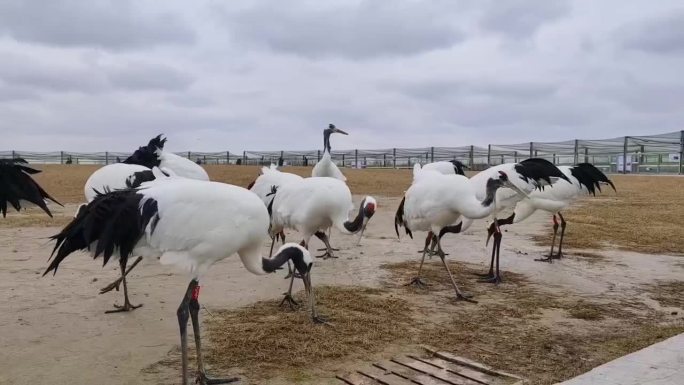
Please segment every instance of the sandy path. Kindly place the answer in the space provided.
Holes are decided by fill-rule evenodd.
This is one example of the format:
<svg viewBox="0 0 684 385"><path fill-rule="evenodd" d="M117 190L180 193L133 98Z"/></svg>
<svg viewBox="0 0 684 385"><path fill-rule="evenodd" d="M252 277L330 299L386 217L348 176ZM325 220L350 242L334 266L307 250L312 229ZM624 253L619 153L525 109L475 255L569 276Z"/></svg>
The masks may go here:
<svg viewBox="0 0 684 385"><path fill-rule="evenodd" d="M156 382L167 383L159 377L177 380L177 373L169 368L153 375L141 371L167 356L167 352L178 344L178 330L175 311L188 281L187 276L171 267L148 261L131 274L132 303L144 303L144 307L131 313L104 315L113 302L121 303L122 294L115 292L97 296L98 289L117 277L118 268L113 265L104 268L84 255L74 255L62 265L56 277L41 278L51 247L45 238L57 232L58 228L0 228L0 292L6 293L7 301L0 302L0 342L0 384L128 384ZM525 273L542 287L576 296L628 296L638 294L638 285L660 279L682 279L682 257L644 255L625 252L600 252L606 260L593 264L579 258L567 258L553 264L533 262L545 250L529 242L529 236L546 230L549 216L537 214L523 224L509 226L502 249L502 269ZM380 208L366 232L362 247L355 246L356 237L348 237L334 232L331 240L334 246L341 248L338 259L319 261L314 268L314 283L376 285L385 273L377 268L379 264L419 258L415 251L422 247L422 233L413 241L404 236L399 243L394 235L393 218L398 199L382 197L379 201ZM210 310L244 305L255 301L277 297L287 287L282 272L274 276L258 277L246 272L236 257L219 262L203 280L201 301ZM479 263L489 263L484 250L485 224L481 220L465 235L445 237L444 247L453 259ZM64 213L72 213L75 207L69 206ZM202 317L210 316L203 310Z"/></svg>

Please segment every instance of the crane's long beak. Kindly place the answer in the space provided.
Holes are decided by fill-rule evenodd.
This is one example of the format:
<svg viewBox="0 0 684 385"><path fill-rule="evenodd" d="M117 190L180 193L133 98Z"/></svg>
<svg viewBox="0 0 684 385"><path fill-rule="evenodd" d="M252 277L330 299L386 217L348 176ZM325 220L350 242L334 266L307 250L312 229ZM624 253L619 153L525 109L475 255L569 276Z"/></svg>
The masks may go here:
<svg viewBox="0 0 684 385"><path fill-rule="evenodd" d="M504 186L510 188L515 191L519 194L526 198L529 198L529 195L525 192L516 186L511 182L510 181L506 181L505 183L504 181Z"/></svg>
<svg viewBox="0 0 684 385"><path fill-rule="evenodd" d="M368 223L368 219L364 217L364 222L360 231L360 234L357 241L357 245L358 247L361 243L361 242L363 235ZM398 228L397 231L398 233Z"/></svg>
<svg viewBox="0 0 684 385"><path fill-rule="evenodd" d="M348 133L340 129L336 128L334 128L333 131L335 133L343 134L344 135L348 135Z"/></svg>

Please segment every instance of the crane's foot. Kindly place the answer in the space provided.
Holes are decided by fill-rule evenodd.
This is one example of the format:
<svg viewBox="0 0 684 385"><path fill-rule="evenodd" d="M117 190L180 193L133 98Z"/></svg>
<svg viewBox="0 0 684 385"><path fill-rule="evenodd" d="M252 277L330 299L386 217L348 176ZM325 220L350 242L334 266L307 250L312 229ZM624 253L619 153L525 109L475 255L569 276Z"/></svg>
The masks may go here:
<svg viewBox="0 0 684 385"><path fill-rule="evenodd" d="M281 308L285 304L289 305L290 309L293 310L297 310L299 307L299 303L288 293L284 293L284 296L279 305Z"/></svg>
<svg viewBox="0 0 684 385"><path fill-rule="evenodd" d="M489 271L488 273L473 273L473 275L483 278L492 278L496 275L494 275L493 271Z"/></svg>
<svg viewBox="0 0 684 385"><path fill-rule="evenodd" d="M123 306L115 304L113 305L116 309L112 310L105 311L105 314L117 313L122 312L128 312L134 310L143 306L143 304L135 305L130 304L130 302L126 301L125 302Z"/></svg>
<svg viewBox="0 0 684 385"><path fill-rule="evenodd" d="M553 263L553 259L555 259L553 255L548 255L541 258L534 259L534 261L543 262Z"/></svg>
<svg viewBox="0 0 684 385"><path fill-rule="evenodd" d="M473 295L470 293L463 292L459 294L458 294L456 298L457 301L463 301L477 304L479 302L477 301L472 299Z"/></svg>
<svg viewBox="0 0 684 385"><path fill-rule="evenodd" d="M300 279L303 277L297 272L294 273L294 278ZM283 278L288 279L290 279L291 278L293 273L291 272L290 272Z"/></svg>
<svg viewBox="0 0 684 385"><path fill-rule="evenodd" d="M552 256L553 259L561 259L565 257L565 255L561 252Z"/></svg>
<svg viewBox="0 0 684 385"><path fill-rule="evenodd" d="M497 276L492 276L483 278L477 281L484 283L492 283L497 285L502 282L502 279L500 275L495 275Z"/></svg>
<svg viewBox="0 0 684 385"><path fill-rule="evenodd" d="M206 385L224 384L231 383L239 381L239 377L225 378L209 378L204 372L198 371L195 377L195 384Z"/></svg>
<svg viewBox="0 0 684 385"><path fill-rule="evenodd" d="M319 315L317 315L312 317L312 322L316 324L324 324L331 325L328 321L327 317Z"/></svg>
<svg viewBox="0 0 684 385"><path fill-rule="evenodd" d="M120 278L116 280L107 286L101 289L100 290L99 294L103 294L109 292L113 290L119 291L120 287L121 282L122 284L122 279L120 276Z"/></svg>
<svg viewBox="0 0 684 385"><path fill-rule="evenodd" d="M408 283L404 284L404 286L414 286L422 288L427 288L427 286L429 286L424 280L419 277L415 277Z"/></svg>
<svg viewBox="0 0 684 385"><path fill-rule="evenodd" d="M333 258L339 258L333 254L332 251L332 250L328 251L327 251L323 254L315 256L318 258L321 258L325 260Z"/></svg>

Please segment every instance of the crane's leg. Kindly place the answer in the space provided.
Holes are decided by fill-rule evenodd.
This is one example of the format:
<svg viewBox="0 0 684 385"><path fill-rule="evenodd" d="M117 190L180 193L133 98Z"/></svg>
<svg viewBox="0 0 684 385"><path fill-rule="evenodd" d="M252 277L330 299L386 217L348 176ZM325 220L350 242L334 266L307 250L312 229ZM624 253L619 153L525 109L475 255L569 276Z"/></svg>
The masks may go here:
<svg viewBox="0 0 684 385"><path fill-rule="evenodd" d="M305 286L305 290L308 295L310 304L311 313L312 321L315 323L320 323L329 324L326 317L319 315L316 309L315 302L315 297L311 281L311 275L309 270L302 278Z"/></svg>
<svg viewBox="0 0 684 385"><path fill-rule="evenodd" d="M426 237L425 244L423 249L418 251L418 253L424 253L422 254L427 255L431 258L434 255L436 255L435 249L436 245L436 242L432 232L428 232L428 234Z"/></svg>
<svg viewBox="0 0 684 385"><path fill-rule="evenodd" d="M535 261L540 261L547 262L551 263L554 258L554 254L553 251L554 249L557 232L559 225L555 213L553 216L553 232L552 243L550 251L550 253L546 256L542 258L535 259Z"/></svg>
<svg viewBox="0 0 684 385"><path fill-rule="evenodd" d="M296 310L299 305L299 303L293 298L292 293L293 283L295 278L295 274L291 274L290 279L289 287L287 292L283 294L285 295L284 296L279 305L281 307L286 303L288 304L291 310Z"/></svg>
<svg viewBox="0 0 684 385"><path fill-rule="evenodd" d="M120 262L120 266L121 270L123 287L124 291L124 304L125 305L121 306L114 304L115 310L111 310L104 312L107 314L121 312L127 312L133 310L142 306L142 304L138 305L131 305L128 295L127 284L125 274L126 276L126 267L125 262Z"/></svg>
<svg viewBox="0 0 684 385"><path fill-rule="evenodd" d="M502 236L502 233L498 224L495 220L494 228L493 237L494 238L492 251L492 259L490 265L489 276L485 276L480 282L491 283L499 284L502 280L499 271L499 264L500 248ZM496 260L496 271L494 271L494 263Z"/></svg>
<svg viewBox="0 0 684 385"><path fill-rule="evenodd" d="M198 300L200 286L198 285L198 281L194 281L196 285L193 290L188 304L188 308L192 323L195 341L197 362L197 370L195 378L195 384L207 385L214 384L224 384L234 382L240 380L237 378L224 378L220 379L216 378L212 379L207 377L204 366L201 345L199 317L198 315L200 307ZM187 317L185 322L187 326Z"/></svg>
<svg viewBox="0 0 684 385"><path fill-rule="evenodd" d="M427 236L425 244L425 248L423 249L422 258L420 264L418 274L408 283L404 286L415 285L419 287L424 287L428 286L426 282L420 278L420 276L426 255L428 251L428 246L431 241L436 243L434 233L430 231Z"/></svg>
<svg viewBox="0 0 684 385"><path fill-rule="evenodd" d="M497 231L500 236L500 227L496 223L496 219L490 226L488 231L495 236L495 240L493 243L489 272L484 274L480 273L475 273L475 275L482 277L485 279L490 279L495 277L494 270L494 266L496 251L496 237Z"/></svg>
<svg viewBox="0 0 684 385"><path fill-rule="evenodd" d="M318 238L324 243L326 247L327 248L323 249L327 251L323 254L315 257L326 259L333 258L338 258L333 253L334 249L330 245L328 237L325 233L321 231L317 231L314 235Z"/></svg>
<svg viewBox="0 0 684 385"><path fill-rule="evenodd" d="M561 228L561 232L558 250L558 254L553 257L559 259L563 257L562 248L563 241L564 237L564 234L567 222L564 219L564 218L560 212L558 214L561 220L561 225L560 223Z"/></svg>
<svg viewBox="0 0 684 385"><path fill-rule="evenodd" d="M188 364L187 351L187 324L189 317L189 304L191 296L199 282L193 279L190 283L182 300L177 311L177 316L179 324L181 343L182 385L188 385L188 377L187 368Z"/></svg>
<svg viewBox="0 0 684 385"><path fill-rule="evenodd" d="M121 284L125 276L129 274L131 272L130 271L144 258L139 256L133 264L129 266L127 270L123 273L121 277L120 277L109 285L105 287L100 290L100 294L103 294L115 289L119 291L120 284Z"/></svg>
<svg viewBox="0 0 684 385"><path fill-rule="evenodd" d="M462 292L460 291L446 262L445 258L445 254L441 247L441 244L438 239L437 247L437 251L439 256L442 261L445 268L448 274L456 294L458 300L463 300L468 302L477 303L477 301L471 299L473 294Z"/></svg>

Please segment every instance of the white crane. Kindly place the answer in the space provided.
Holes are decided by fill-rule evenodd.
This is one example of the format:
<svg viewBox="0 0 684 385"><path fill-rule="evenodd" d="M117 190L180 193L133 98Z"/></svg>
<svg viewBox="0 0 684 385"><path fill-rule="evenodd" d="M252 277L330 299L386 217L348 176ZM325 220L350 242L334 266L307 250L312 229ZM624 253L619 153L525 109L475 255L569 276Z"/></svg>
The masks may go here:
<svg viewBox="0 0 684 385"><path fill-rule="evenodd" d="M46 202L49 200L61 206L62 205L45 191L30 175L42 172L28 166L28 162L20 158L13 159L0 159L0 211L3 217L6 217L8 204L18 211L22 208L22 204L29 203L39 207L48 215L52 218L52 214L47 206Z"/></svg>
<svg viewBox="0 0 684 385"><path fill-rule="evenodd" d="M510 181L508 176L503 170L487 180L485 186L474 185L466 176L452 174L444 175L438 172L427 170L415 175L413 183L405 194L405 199L400 207L395 224L405 226L408 233L412 231L426 231L429 235L440 234L445 227L453 225L461 215L473 219L486 217L496 210L495 195L501 187L510 187L514 193L523 193L517 186ZM441 246L441 238L436 238L437 251L450 278L458 299L471 301L468 295L461 292L456 284L445 259L445 254ZM427 250L424 250L418 274L411 282L418 285L425 285L420 278L420 274ZM484 195L483 199L477 196Z"/></svg>
<svg viewBox="0 0 684 385"><path fill-rule="evenodd" d="M333 251L326 236L325 231L333 227L346 234L363 233L369 221L374 214L377 206L376 200L370 196L366 196L359 206L357 215L353 220L349 220L349 213L353 208L352 196L350 190L344 182L334 178L322 177L318 178L305 178L300 181L285 184L276 190L268 207L271 218L271 235L276 234L287 228L299 231L303 238L302 242L303 246L308 248L311 236L315 235L324 242L327 252L319 257L328 258L334 258ZM291 306L296 304L292 298L291 293L294 276L293 273L290 283L290 287L283 301L288 301Z"/></svg>
<svg viewBox="0 0 684 385"><path fill-rule="evenodd" d="M551 248L548 256L536 260L550 262L554 259L562 258L562 245L566 226L566 222L560 211L565 209L579 197L586 194L596 195L596 190L601 191L601 184L608 184L616 191L614 184L606 175L590 163L581 163L574 166L558 166L559 170L567 177L568 181L559 181L551 186L542 190L535 190L529 195L529 199L525 199L517 203L513 213L507 218L497 220L496 225L493 221L488 230L488 238L495 233L496 226L518 223L526 219L539 209L553 214L553 234ZM554 255L554 246L559 225L556 215L560 218L561 233L558 249L558 254Z"/></svg>
<svg viewBox="0 0 684 385"><path fill-rule="evenodd" d="M441 161L429 163L421 167L420 164L414 164L413 175L413 181L423 172L429 171L432 172L437 172L444 175L451 175L455 174L465 176L465 169L469 169L466 165L457 160L452 160L448 161ZM418 251L421 253L426 252L430 257L435 254L436 240L431 232L428 232L423 250ZM401 224L400 216L403 208L405 197L403 197L395 216L395 230L399 238L398 226ZM457 225L459 226L463 219L461 218L457 220ZM412 235L408 229L406 229L408 234L412 237ZM429 245L432 240L432 247L428 249ZM452 231L450 232L454 232L453 228L449 227Z"/></svg>
<svg viewBox="0 0 684 385"><path fill-rule="evenodd" d="M166 175L171 174L181 177L199 180L208 181L209 177L202 167L190 160L163 150L166 140L161 134L150 140L146 146L141 146L129 157L122 162L105 166L95 171L88 179L84 187L84 193L87 202L91 202L98 193L136 187L140 186L144 182L154 180L158 175L162 175L159 170L163 171ZM124 306L114 305L116 309L106 312L109 313L134 310L142 305L131 305L127 292L127 288L124 287ZM100 295L115 289L118 291L121 284L125 284L122 276L100 290ZM137 258L123 274L126 275L141 262L142 258ZM82 204L78 210L82 210L86 204ZM152 171L157 167L157 174Z"/></svg>
<svg viewBox="0 0 684 385"><path fill-rule="evenodd" d="M457 160L451 160L449 161L439 161L426 164L422 166L422 170L433 170L446 175L450 174L454 174L465 175L464 169L469 169L466 165L461 162Z"/></svg>
<svg viewBox="0 0 684 385"><path fill-rule="evenodd" d="M489 273L482 275L482 282L497 283L501 282L499 271L499 258L502 235L496 216L500 212L505 209L514 207L519 202L536 189L542 189L561 179L568 180L567 176L560 171L557 167L547 160L539 158L530 158L517 163L507 163L491 167L477 174L470 179L471 183L478 187L478 199L484 198L484 193L479 192L487 184L488 180L502 171L509 175L512 181L524 194L518 194L509 190L501 190L497 192L495 204L496 208L492 213L494 228L493 234L494 240ZM494 262L496 258L496 271L494 271Z"/></svg>
<svg viewBox="0 0 684 385"><path fill-rule="evenodd" d="M260 174L247 188L258 196L264 202L265 206L269 205L273 198L273 189L291 182L297 182L303 179L301 176L294 174L280 171L275 164L271 164L270 167L262 167ZM281 232L273 236L269 255L271 255L276 241L279 237L284 245L285 241L285 234L282 230ZM288 262L288 275L284 278L289 278L292 271L290 264Z"/></svg>
<svg viewBox="0 0 684 385"><path fill-rule="evenodd" d="M248 272L259 275L271 273L290 260L303 278L310 302L312 318L318 321L311 282L312 257L306 249L294 243L284 245L272 259L264 258L261 253L262 245L268 234L269 216L262 202L252 193L241 187L215 182L209 182L178 178L146 182L138 189L116 191L96 197L79 215L58 234L52 237L56 242L51 262L45 273L56 272L61 262L76 250L89 250L94 259L101 255L105 263L112 258L118 259L122 272L130 255L138 255L159 260L163 264L171 264L190 272L191 279L177 312L180 329L182 357L182 384L188 385L187 332L188 317L192 320L197 356L196 383L206 384L225 383L235 379L218 380L208 379L204 369L201 348L198 299L200 277L210 269L213 264L237 253Z"/></svg>
<svg viewBox="0 0 684 385"><path fill-rule="evenodd" d="M349 135L344 131L336 128L334 124L329 124L329 128L324 130L324 150L321 159L317 162L312 171L312 177L329 177L338 179L342 181L346 181L346 178L332 160L330 152L331 151L330 140L330 135L333 133L337 133L345 135Z"/></svg>

